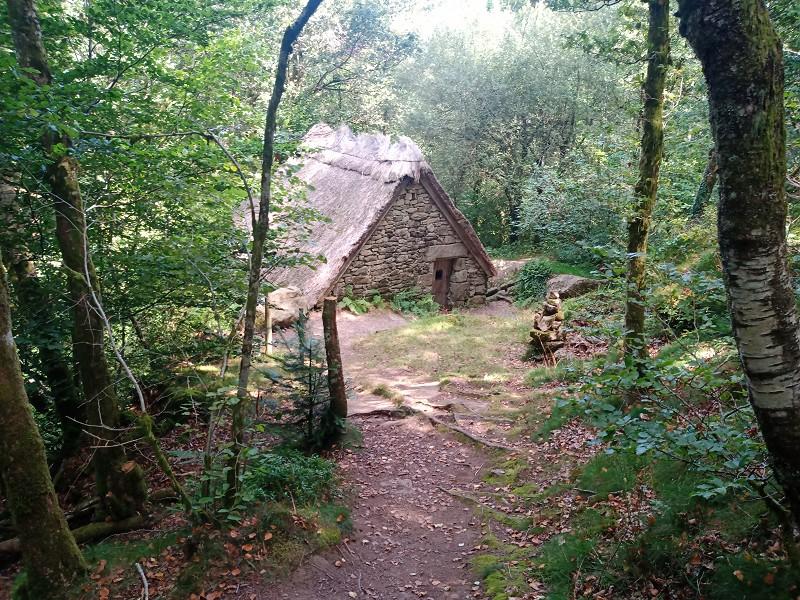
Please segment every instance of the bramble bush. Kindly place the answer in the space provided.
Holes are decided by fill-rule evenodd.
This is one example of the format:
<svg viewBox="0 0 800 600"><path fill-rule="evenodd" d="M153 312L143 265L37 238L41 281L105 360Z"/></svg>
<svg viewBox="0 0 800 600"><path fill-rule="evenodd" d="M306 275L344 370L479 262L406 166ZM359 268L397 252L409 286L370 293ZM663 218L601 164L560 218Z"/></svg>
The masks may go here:
<svg viewBox="0 0 800 600"><path fill-rule="evenodd" d="M517 275L517 281L514 293L516 302L522 306L527 306L543 298L547 287L547 282L552 273L552 269L548 263L539 259L532 259L525 264L520 270Z"/></svg>

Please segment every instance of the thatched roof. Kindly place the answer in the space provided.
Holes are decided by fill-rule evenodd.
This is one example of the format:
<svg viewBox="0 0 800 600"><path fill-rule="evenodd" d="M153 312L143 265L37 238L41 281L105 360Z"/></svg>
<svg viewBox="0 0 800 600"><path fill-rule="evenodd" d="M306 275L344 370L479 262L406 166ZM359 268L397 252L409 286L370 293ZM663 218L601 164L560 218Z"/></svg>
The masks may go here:
<svg viewBox="0 0 800 600"><path fill-rule="evenodd" d="M401 136L395 140L383 134L353 134L346 125L335 130L326 124L317 124L305 135L302 146L310 153L296 175L311 186L307 194L308 204L331 220L316 223L302 249L310 253L324 255L327 262L312 269L306 266L279 269L269 274L270 281L277 286L295 286L303 290L310 307L315 305L332 290L341 275L391 206L401 183L409 182L422 183L475 259L490 277L494 272L493 266L471 225L440 186L418 146L409 138Z"/></svg>

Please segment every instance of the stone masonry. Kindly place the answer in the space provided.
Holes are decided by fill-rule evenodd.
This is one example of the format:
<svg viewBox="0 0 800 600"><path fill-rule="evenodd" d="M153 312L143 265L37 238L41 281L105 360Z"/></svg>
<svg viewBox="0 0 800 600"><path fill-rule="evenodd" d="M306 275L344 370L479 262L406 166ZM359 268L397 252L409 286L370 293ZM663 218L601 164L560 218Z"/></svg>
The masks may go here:
<svg viewBox="0 0 800 600"><path fill-rule="evenodd" d="M434 271L434 259L439 258L454 258L450 282L449 302L453 307L484 304L488 277L462 244L460 238L420 184L413 184L401 192L399 196L338 282L335 289L336 295L341 298L349 286L354 297L362 297L378 293L387 299L399 292L415 288L428 293L432 290Z"/></svg>

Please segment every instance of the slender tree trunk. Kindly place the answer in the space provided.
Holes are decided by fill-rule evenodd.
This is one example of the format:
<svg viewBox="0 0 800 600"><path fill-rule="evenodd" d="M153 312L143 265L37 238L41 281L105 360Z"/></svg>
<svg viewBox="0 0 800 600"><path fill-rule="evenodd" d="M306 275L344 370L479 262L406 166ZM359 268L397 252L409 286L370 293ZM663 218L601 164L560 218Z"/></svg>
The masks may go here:
<svg viewBox="0 0 800 600"><path fill-rule="evenodd" d="M520 238L521 221L521 210L519 194L515 188L513 191L507 187L505 193L508 204L509 222L509 227L508 240L509 244L514 244L518 242Z"/></svg>
<svg viewBox="0 0 800 600"><path fill-rule="evenodd" d="M87 405L87 418L92 435L96 436L99 448L94 454L93 463L96 479L96 491L106 512L116 519L128 517L140 510L147 493L143 471L135 462L126 460L125 452L118 439L119 407L104 351L104 328L92 300L92 289L99 295L95 273L88 247L83 202L78 181L78 162L73 156L66 154L55 158L48 170L48 178L56 214L56 233L65 269L68 273L70 298L73 306L73 348ZM19 65L36 70L28 75L39 85L49 85L52 80L33 0L7 0L15 48ZM51 155L55 140L47 134L41 142L46 154ZM69 151L72 141L62 136L58 141Z"/></svg>
<svg viewBox="0 0 800 600"><path fill-rule="evenodd" d="M709 153L708 162L694 200L691 210L691 218L697 218L702 214L704 209L711 197L717 180L718 164L716 149L712 147Z"/></svg>
<svg viewBox="0 0 800 600"><path fill-rule="evenodd" d="M709 91L710 116L719 162L720 203L718 213L718 237L735 338L748 384L750 400L767 446L778 481L783 486L796 521L800 520L800 335L791 274L787 262L785 172L784 82L782 48L762 0L707 0L703 2L679 0L680 32L686 37L701 61Z"/></svg>
<svg viewBox="0 0 800 600"><path fill-rule="evenodd" d="M16 239L24 235L22 223L26 221L19 208L16 187L0 182L0 209L5 217L2 224L6 231L0 231L0 247L3 251L6 265L18 299L18 305L26 314L37 337L36 346L40 362L53 398L55 409L61 424L62 440L61 459L73 455L80 445L81 431L80 423L85 420L85 414L71 368L59 347L59 340L49 333L54 316L50 309L52 303L38 276L35 264L28 248Z"/></svg>
<svg viewBox="0 0 800 600"><path fill-rule="evenodd" d="M330 397L330 412L339 419L346 419L348 412L347 399L336 317L337 311L337 302L335 297L324 298L322 315L327 364L328 382Z"/></svg>
<svg viewBox="0 0 800 600"><path fill-rule="evenodd" d="M628 238L627 255L628 265L625 322L625 350L627 355L637 358L643 357L646 351L645 328L645 309L643 295L648 239L653 210L656 203L660 165L663 153L663 106L664 90L669 57L669 0L648 0L649 20L647 37L648 55L647 73L643 87L644 103L642 114L642 126L643 130L639 166L639 177L634 190L635 202L633 213L628 221Z"/></svg>
<svg viewBox="0 0 800 600"><path fill-rule="evenodd" d="M10 509L19 538L28 575L28 596L36 598L63 598L67 596L67 588L74 578L86 569L86 565L68 526L58 502L48 470L44 446L29 407L12 333L10 315L10 306L4 266L0 260L0 415L0 468Z"/></svg>
<svg viewBox="0 0 800 600"><path fill-rule="evenodd" d="M49 308L52 304L38 277L34 262L20 255L12 255L10 260L12 272L12 278L19 302L30 314L31 320L39 335L36 346L45 378L53 396L54 407L59 419L62 436L61 459L71 456L79 449L82 434L81 423L85 420L86 416L71 369L58 345L59 340L54 339L46 333L50 322L54 317Z"/></svg>
<svg viewBox="0 0 800 600"><path fill-rule="evenodd" d="M252 358L257 306L260 288L265 245L270 226L271 180L274 157L274 140L277 123L277 112L285 88L288 64L294 44L308 21L320 5L323 0L308 0L300 15L285 31L281 43L273 88L267 111L263 141L261 187L257 218L252 222L252 246L250 258L248 288L245 311L241 358L237 389L237 402L232 409L232 429L233 455L228 477L229 488L228 503L232 503L235 497L244 446L245 414L249 403L248 384ZM268 302L265 306L265 321L269 310Z"/></svg>
<svg viewBox="0 0 800 600"><path fill-rule="evenodd" d="M56 213L57 238L68 277L70 299L73 305L73 350L79 369L80 377L87 403L88 426L98 446L93 459L96 481L96 491L107 512L116 519L128 518L141 509L146 496L146 485L143 472L135 462L127 460L118 431L113 431L119 427L119 405L105 352L105 328L92 299L92 287L97 294L99 287L88 247L84 212L77 176L78 163L72 157L64 156L50 168L49 177Z"/></svg>

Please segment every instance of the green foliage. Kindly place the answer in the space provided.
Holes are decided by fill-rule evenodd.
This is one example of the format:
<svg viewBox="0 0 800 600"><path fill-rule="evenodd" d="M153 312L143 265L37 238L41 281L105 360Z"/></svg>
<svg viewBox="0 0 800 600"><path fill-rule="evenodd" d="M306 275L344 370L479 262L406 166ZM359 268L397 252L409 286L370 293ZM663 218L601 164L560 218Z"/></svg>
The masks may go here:
<svg viewBox="0 0 800 600"><path fill-rule="evenodd" d="M379 293L375 293L363 298L356 298L353 294L352 286L348 286L345 291L345 294L338 304L341 309L347 310L356 315L366 314L372 309L382 309L386 307L386 301L381 297Z"/></svg>
<svg viewBox="0 0 800 600"><path fill-rule="evenodd" d="M26 590L28 589L28 571L22 570L13 580L10 592L12 600L31 600Z"/></svg>
<svg viewBox="0 0 800 600"><path fill-rule="evenodd" d="M399 292L391 299L391 307L395 311L421 318L438 314L441 309L440 305L436 302L431 294L423 292L419 290L413 289Z"/></svg>
<svg viewBox="0 0 800 600"><path fill-rule="evenodd" d="M293 408L286 414L275 415L279 418L283 416L288 417L297 429L298 436L289 442L307 450L315 450L327 447L340 434L342 426L329 411L330 402L324 346L307 329L308 316L302 313L293 326L295 338L287 353L279 358L283 373L277 380L288 396Z"/></svg>
<svg viewBox="0 0 800 600"><path fill-rule="evenodd" d="M303 505L319 503L325 500L334 487L334 463L315 455L307 456L297 451L285 449L275 452L264 452L250 457L248 467L244 477L244 484L256 499L270 502L293 501L298 505Z"/></svg>
<svg viewBox="0 0 800 600"><path fill-rule="evenodd" d="M647 302L656 318L656 326L674 335L679 335L692 330L706 339L731 334L730 318L724 284L720 273L699 271L689 269L681 270L670 264L660 264L653 280Z"/></svg>
<svg viewBox="0 0 800 600"><path fill-rule="evenodd" d="M516 279L517 283L514 291L515 299L520 305L526 306L543 299L546 289L548 280L552 274L551 266L546 262L539 259L534 259L527 262L518 273Z"/></svg>
<svg viewBox="0 0 800 600"><path fill-rule="evenodd" d="M61 452L63 438L60 423L58 417L52 404L48 404L45 411L40 411L32 407L33 416L44 444L48 459L50 461L54 460Z"/></svg>
<svg viewBox="0 0 800 600"><path fill-rule="evenodd" d="M618 172L625 157L623 147L618 147L592 153L578 152L565 156L561 165L536 167L531 174L525 187L521 222L526 239L530 240L535 250L549 254L560 260L572 263L590 262L595 259L593 247L613 245L622 238L622 221L619 214L624 210L625 181L611 179L606 185L597 185L593 180Z"/></svg>
<svg viewBox="0 0 800 600"><path fill-rule="evenodd" d="M692 494L708 499L743 490L757 497L765 486L775 485L764 469L767 460L766 449L753 427L754 418L751 411L741 373L730 365L735 356L728 344L707 345L699 344L684 351L688 354L667 353L650 361L640 372L629 364L609 364L601 371L586 379L583 397L576 400L600 431L600 439L611 444L611 449L632 450L637 455L654 454L658 456L666 455L684 462L693 470L704 475ZM636 408L631 411L623 410L632 397L636 398Z"/></svg>
<svg viewBox="0 0 800 600"><path fill-rule="evenodd" d="M606 129L625 117L616 109L604 110L612 96L624 93L615 69L577 48L566 46L566 36L582 28L580 23L568 15L530 8L508 22L502 34L476 27L473 31L443 30L434 33L409 66L399 73L397 84L404 94L402 131L420 143L444 185L487 246L497 247L516 242L536 242L526 230L524 202L528 180L540 164L559 164L561 157L577 146L580 133L589 129L606 138ZM604 17L592 15L584 19L605 30Z"/></svg>
<svg viewBox="0 0 800 600"><path fill-rule="evenodd" d="M370 304L368 300L363 298L353 298L349 296L345 296L339 301L338 305L341 309L349 311L354 314L359 315L369 312Z"/></svg>

